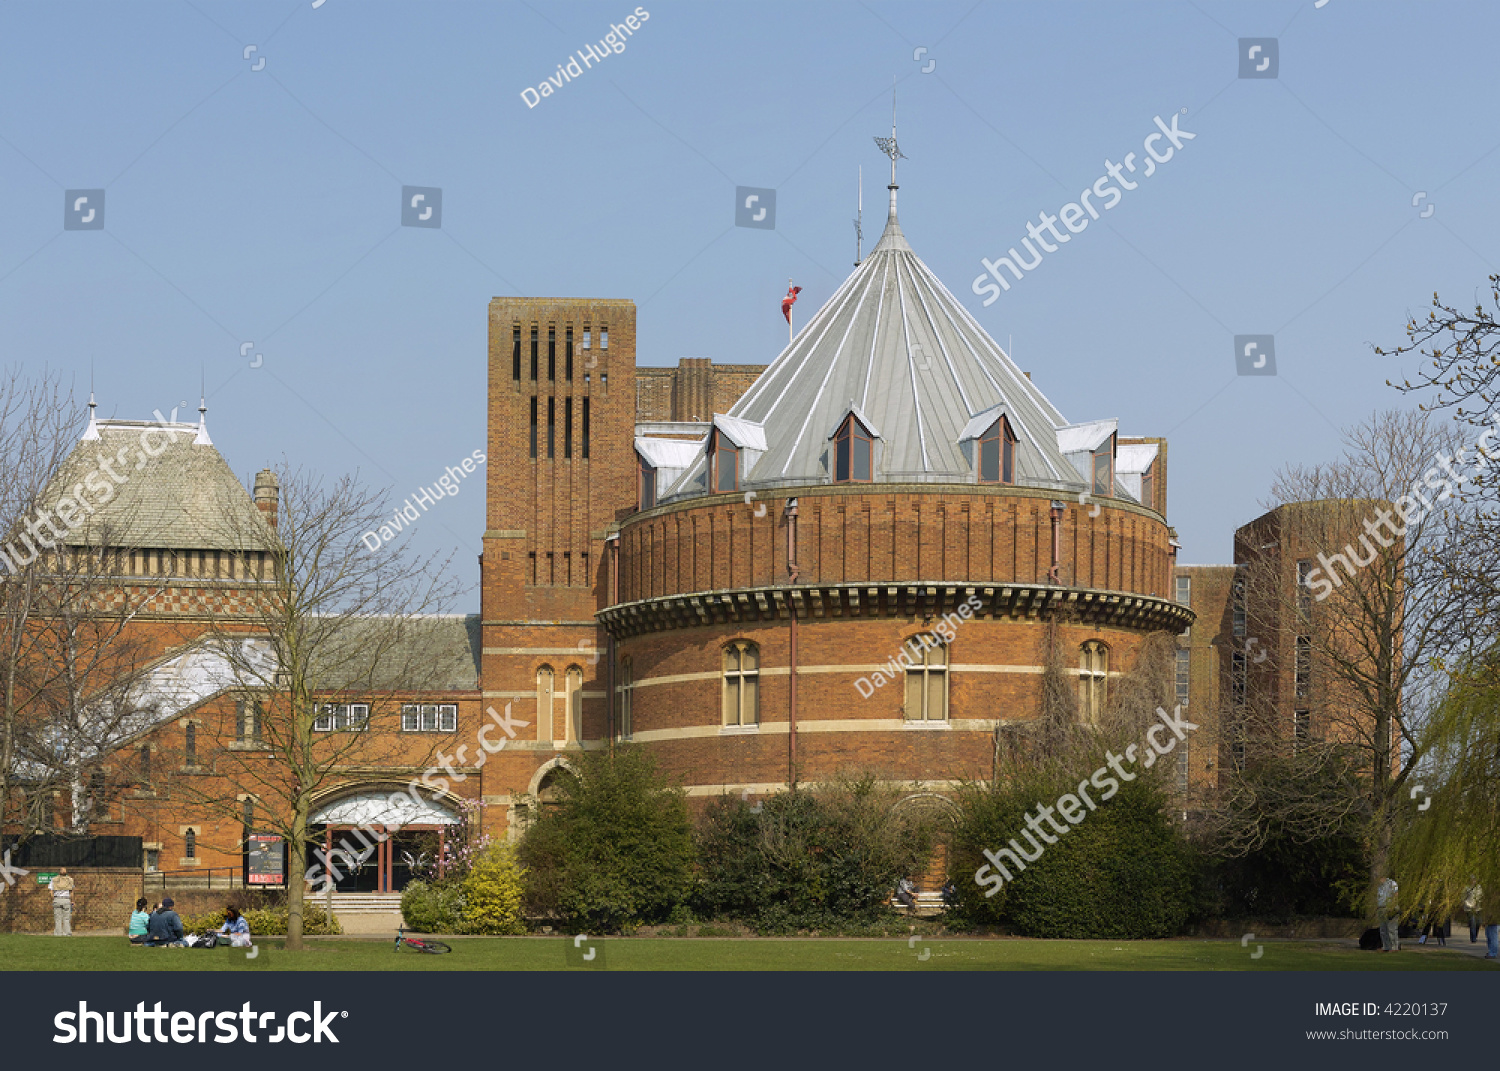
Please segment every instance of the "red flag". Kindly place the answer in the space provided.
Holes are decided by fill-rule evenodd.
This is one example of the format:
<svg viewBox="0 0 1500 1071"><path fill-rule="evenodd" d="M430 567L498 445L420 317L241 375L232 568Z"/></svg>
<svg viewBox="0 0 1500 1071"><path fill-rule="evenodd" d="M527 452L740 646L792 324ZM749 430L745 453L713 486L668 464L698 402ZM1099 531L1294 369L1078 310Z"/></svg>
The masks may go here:
<svg viewBox="0 0 1500 1071"><path fill-rule="evenodd" d="M782 301L781 306L784 316L790 325L790 315L791 309L797 300L797 296L800 292L802 288L798 286L793 286L789 288L787 295Z"/></svg>

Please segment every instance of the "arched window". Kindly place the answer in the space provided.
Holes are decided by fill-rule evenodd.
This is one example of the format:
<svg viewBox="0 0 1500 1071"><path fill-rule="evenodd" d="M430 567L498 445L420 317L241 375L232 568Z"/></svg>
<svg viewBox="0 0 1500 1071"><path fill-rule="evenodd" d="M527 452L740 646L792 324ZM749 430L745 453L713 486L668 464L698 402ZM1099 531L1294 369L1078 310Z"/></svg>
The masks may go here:
<svg viewBox="0 0 1500 1071"><path fill-rule="evenodd" d="M710 461L713 492L732 492L738 489L738 470L739 450L724 433L716 428L713 432L713 438Z"/></svg>
<svg viewBox="0 0 1500 1071"><path fill-rule="evenodd" d="M872 481L873 461L873 436L851 412L846 418L835 435L835 451L834 482L868 482Z"/></svg>
<svg viewBox="0 0 1500 1071"><path fill-rule="evenodd" d="M657 485L657 470L643 459L638 457L639 479L639 509L643 510L652 509L656 505Z"/></svg>
<svg viewBox="0 0 1500 1071"><path fill-rule="evenodd" d="M553 739L552 719L554 692L554 672L549 666L538 668L536 681L537 709L536 716L538 741L550 743Z"/></svg>
<svg viewBox="0 0 1500 1071"><path fill-rule="evenodd" d="M758 724L759 647L747 641L736 641L723 648L723 721L725 726L745 726Z"/></svg>
<svg viewBox="0 0 1500 1071"><path fill-rule="evenodd" d="M939 636L923 633L906 640L906 650L909 660L906 672L906 687L905 716L908 721L921 722L943 722L948 720L948 693L947 684L948 650Z"/></svg>
<svg viewBox="0 0 1500 1071"><path fill-rule="evenodd" d="M979 482L1009 484L1014 483L1014 470L1016 438L1007 419L1002 415L979 438Z"/></svg>
<svg viewBox="0 0 1500 1071"><path fill-rule="evenodd" d="M1097 722L1103 713L1107 699L1107 688L1109 648L1100 641L1091 640L1083 644L1080 651L1079 694L1080 713L1088 722Z"/></svg>
<svg viewBox="0 0 1500 1071"><path fill-rule="evenodd" d="M185 857L189 859L196 859L196 847L197 833L192 829L188 829L185 834Z"/></svg>
<svg viewBox="0 0 1500 1071"><path fill-rule="evenodd" d="M632 734L633 676L633 664L630 658L621 659L619 670L620 678L619 692L620 698L619 705L620 717L618 725L618 733L621 739L629 739Z"/></svg>
<svg viewBox="0 0 1500 1071"><path fill-rule="evenodd" d="M582 741L582 697L583 675L581 668L575 666L568 669L565 676L566 728L566 740L571 743Z"/></svg>

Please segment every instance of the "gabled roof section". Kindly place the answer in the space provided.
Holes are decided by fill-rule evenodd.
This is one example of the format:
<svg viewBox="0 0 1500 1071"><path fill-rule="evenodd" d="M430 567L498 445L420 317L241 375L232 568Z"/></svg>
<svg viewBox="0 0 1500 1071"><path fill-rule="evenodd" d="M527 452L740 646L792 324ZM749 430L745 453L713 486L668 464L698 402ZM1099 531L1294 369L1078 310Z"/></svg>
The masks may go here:
<svg viewBox="0 0 1500 1071"><path fill-rule="evenodd" d="M696 441L679 439L654 438L637 436L634 441L636 451L648 464L657 469L687 469L702 453L705 445L703 440Z"/></svg>
<svg viewBox="0 0 1500 1071"><path fill-rule="evenodd" d="M110 546L161 549L272 550L278 545L273 531L217 449L208 441L205 424L91 419L87 432L59 468L41 499L41 506L51 512L62 498L83 499L87 506L68 511L83 518L68 534L69 545L87 545L103 540ZM108 486L108 498L96 488Z"/></svg>
<svg viewBox="0 0 1500 1071"><path fill-rule="evenodd" d="M853 415L870 435L875 439L884 438L874 424L858 406L851 403L837 421L827 436L828 441L833 439L849 416Z"/></svg>
<svg viewBox="0 0 1500 1071"><path fill-rule="evenodd" d="M1120 474L1132 473L1137 474L1144 473L1156 458L1159 452L1159 445L1155 443L1138 444L1122 444L1117 446L1116 455L1116 471Z"/></svg>
<svg viewBox="0 0 1500 1071"><path fill-rule="evenodd" d="M725 434L737 447L748 450L763 451L767 450L765 429L760 422L717 413L713 417L713 426Z"/></svg>
<svg viewBox="0 0 1500 1071"><path fill-rule="evenodd" d="M1005 418L1009 422L1004 405L996 405L974 416L959 434L957 442L961 443L980 438L998 419Z"/></svg>
<svg viewBox="0 0 1500 1071"><path fill-rule="evenodd" d="M1066 425L1057 429L1057 441L1059 450L1066 455L1084 452L1091 453L1117 432L1117 420L1112 418L1073 425Z"/></svg>

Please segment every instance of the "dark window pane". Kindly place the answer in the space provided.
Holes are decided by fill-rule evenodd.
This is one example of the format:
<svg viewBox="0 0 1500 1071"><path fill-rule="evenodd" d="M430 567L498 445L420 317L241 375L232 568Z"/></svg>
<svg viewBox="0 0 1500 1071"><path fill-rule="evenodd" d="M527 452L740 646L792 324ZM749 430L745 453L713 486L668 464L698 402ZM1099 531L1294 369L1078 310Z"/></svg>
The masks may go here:
<svg viewBox="0 0 1500 1071"><path fill-rule="evenodd" d="M1107 444L1094 454L1094 485L1093 494L1101 496L1109 496L1112 492L1111 467L1111 458Z"/></svg>
<svg viewBox="0 0 1500 1071"><path fill-rule="evenodd" d="M513 326L513 379L518 380L521 378L521 333L519 325Z"/></svg>
<svg viewBox="0 0 1500 1071"><path fill-rule="evenodd" d="M853 478L858 481L869 481L871 477L872 441L863 437L856 437L853 442Z"/></svg>
<svg viewBox="0 0 1500 1071"><path fill-rule="evenodd" d="M590 402L589 398L584 398L582 404L582 411L580 453L581 459L588 459L590 455Z"/></svg>
<svg viewBox="0 0 1500 1071"><path fill-rule="evenodd" d="M979 475L982 482L998 482L1000 478L1000 442L998 437L986 437L980 440L980 471Z"/></svg>
<svg viewBox="0 0 1500 1071"><path fill-rule="evenodd" d="M835 482L844 482L848 480L850 475L850 443L847 424L837 437L835 448Z"/></svg>
<svg viewBox="0 0 1500 1071"><path fill-rule="evenodd" d="M538 328L532 326L530 334L530 380L536 380L538 371Z"/></svg>
<svg viewBox="0 0 1500 1071"><path fill-rule="evenodd" d="M538 399L534 396L530 401L530 458L535 459L537 455L538 439Z"/></svg>
<svg viewBox="0 0 1500 1071"><path fill-rule="evenodd" d="M547 459L553 459L555 455L556 407L555 398L549 397L547 401Z"/></svg>
<svg viewBox="0 0 1500 1071"><path fill-rule="evenodd" d="M1015 441L1007 437L1003 441L1003 461L1001 475L1002 481L1007 484L1014 483L1015 477L1014 469Z"/></svg>

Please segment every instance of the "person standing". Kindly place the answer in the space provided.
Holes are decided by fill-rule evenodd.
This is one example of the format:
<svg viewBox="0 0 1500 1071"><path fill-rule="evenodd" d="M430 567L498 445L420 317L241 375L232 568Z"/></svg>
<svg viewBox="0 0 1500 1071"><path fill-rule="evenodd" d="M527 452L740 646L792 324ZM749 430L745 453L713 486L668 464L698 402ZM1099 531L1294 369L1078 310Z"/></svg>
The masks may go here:
<svg viewBox="0 0 1500 1071"><path fill-rule="evenodd" d="M1482 892L1480 885L1474 884L1467 889L1464 896L1463 907L1467 916L1471 944L1477 943L1481 922L1479 905Z"/></svg>
<svg viewBox="0 0 1500 1071"><path fill-rule="evenodd" d="M1376 899L1383 952L1399 951L1398 909L1396 900L1399 889L1398 884L1388 875L1377 888Z"/></svg>
<svg viewBox="0 0 1500 1071"><path fill-rule="evenodd" d="M58 873L49 880L49 890L51 894L54 914L54 936L72 936L71 922L73 906L72 895L76 882L68 873L66 867L61 867Z"/></svg>

